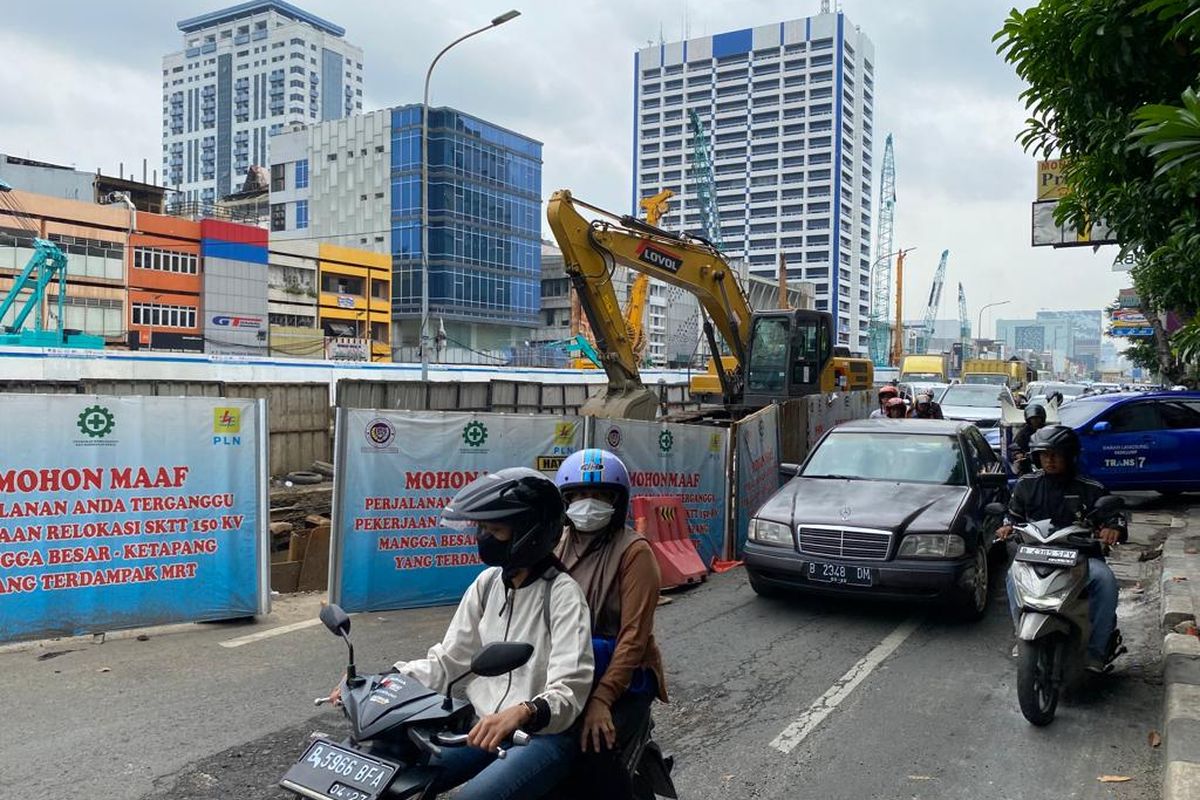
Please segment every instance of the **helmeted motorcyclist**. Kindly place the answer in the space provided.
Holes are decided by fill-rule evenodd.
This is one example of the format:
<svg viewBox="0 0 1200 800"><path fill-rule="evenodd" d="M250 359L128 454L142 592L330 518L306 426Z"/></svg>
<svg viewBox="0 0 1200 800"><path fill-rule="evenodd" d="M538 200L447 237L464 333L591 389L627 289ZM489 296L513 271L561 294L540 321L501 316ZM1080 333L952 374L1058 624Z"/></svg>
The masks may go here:
<svg viewBox="0 0 1200 800"><path fill-rule="evenodd" d="M888 384L880 388L877 395L879 406L877 410L872 411L870 418L879 418L887 416L885 409L888 401L894 398L898 398L900 394L897 386Z"/></svg>
<svg viewBox="0 0 1200 800"><path fill-rule="evenodd" d="M457 800L539 799L569 774L578 747L570 732L592 688L594 665L587 600L577 582L560 569L554 550L561 536L564 505L555 483L532 468L514 467L483 475L458 492L441 514L444 524L475 533L481 560L488 566L465 591L442 642L433 646L424 659L396 663L395 669L444 694L450 682L468 672L472 656L490 642L523 641L535 646L531 660L517 671L498 677L469 676L454 687L470 701L479 718L468 734L469 747L447 748L430 762L443 768L434 788L438 793L463 783ZM497 759L493 752L518 729L533 734L529 745L509 749L505 760Z"/></svg>
<svg viewBox="0 0 1200 800"><path fill-rule="evenodd" d="M1037 403L1033 403L1026 406L1024 410L1025 423L1014 436L1012 443L1012 452L1009 460L1013 471L1018 475L1030 473L1033 469L1032 461L1030 457L1030 440L1035 433L1046 425L1047 413L1045 407Z"/></svg>
<svg viewBox="0 0 1200 800"><path fill-rule="evenodd" d="M933 400L932 394L927 391L922 391L916 395L914 406L910 415L913 418L928 419L945 419L940 404Z"/></svg>
<svg viewBox="0 0 1200 800"><path fill-rule="evenodd" d="M1006 539L1013 531L1013 523L1049 519L1057 527L1071 524L1079 513L1090 511L1100 498L1108 494L1103 485L1077 473L1077 462L1080 451L1080 442L1074 430L1064 425L1051 425L1039 429L1030 439L1030 454L1041 470L1020 478L1013 491L1004 525L997 532L998 539ZM1118 582L1103 557L1103 550L1099 545L1112 545L1127 539L1123 517L1118 511L1098 522L1097 545L1094 553L1088 553L1088 580L1090 637L1087 648L1087 669L1096 672L1103 672L1110 638L1116 628ZM1016 607L1015 591L1010 574L1007 580L1009 603L1014 622L1019 618L1020 609ZM1068 498L1078 498L1076 507Z"/></svg>
<svg viewBox="0 0 1200 800"><path fill-rule="evenodd" d="M909 413L907 402L903 399L899 397L894 397L884 402L884 411L883 416L890 419L904 419L908 417Z"/></svg>
<svg viewBox="0 0 1200 800"><path fill-rule="evenodd" d="M656 558L647 540L626 525L630 494L630 477L620 457L602 449L584 449L569 456L558 469L555 480L567 505L567 527L556 552L569 573L582 587L590 608L593 647L596 657L596 682L579 727L582 756L572 797L621 799L633 797L633 785L621 755L647 724L653 699L668 700L661 655L652 634L661 578Z"/></svg>

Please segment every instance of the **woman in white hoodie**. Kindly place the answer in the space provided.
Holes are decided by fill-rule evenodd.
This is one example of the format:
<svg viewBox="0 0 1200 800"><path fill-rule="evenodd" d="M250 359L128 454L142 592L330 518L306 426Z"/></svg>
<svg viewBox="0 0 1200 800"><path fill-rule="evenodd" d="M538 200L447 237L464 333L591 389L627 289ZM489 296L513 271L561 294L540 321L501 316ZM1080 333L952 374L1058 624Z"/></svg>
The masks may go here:
<svg viewBox="0 0 1200 800"><path fill-rule="evenodd" d="M465 783L456 800L533 800L546 794L567 775L579 745L567 732L582 710L592 687L594 665L589 611L585 595L553 554L563 527L563 502L554 482L534 470L517 467L484 475L461 490L442 513L445 524L475 532L481 559L488 566L465 592L442 642L433 646L424 659L395 664L397 670L442 693L452 680L467 673L472 656L490 642L525 641L535 647L530 661L510 674L497 677L471 676L457 683L454 690L472 703L478 719L469 734L469 748L446 748L437 763L444 769L435 786L439 792ZM497 759L493 752L519 729L533 735L530 744L510 749L505 760Z"/></svg>

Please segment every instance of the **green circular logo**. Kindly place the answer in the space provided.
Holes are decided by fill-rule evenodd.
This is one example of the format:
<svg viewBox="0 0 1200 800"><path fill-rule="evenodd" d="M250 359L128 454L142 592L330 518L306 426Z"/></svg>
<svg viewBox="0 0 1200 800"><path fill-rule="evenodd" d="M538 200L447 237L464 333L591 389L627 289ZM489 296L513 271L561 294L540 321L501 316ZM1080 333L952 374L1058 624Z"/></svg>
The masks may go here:
<svg viewBox="0 0 1200 800"><path fill-rule="evenodd" d="M661 452L666 453L672 449L673 445L673 436L670 430L665 429L660 432L658 439L659 448Z"/></svg>
<svg viewBox="0 0 1200 800"><path fill-rule="evenodd" d="M465 426L462 434L464 443L468 446L473 447L480 447L486 442L488 434L486 426L481 421L472 421Z"/></svg>
<svg viewBox="0 0 1200 800"><path fill-rule="evenodd" d="M105 407L95 405L85 409L78 415L77 425L81 432L91 438L101 438L111 433L115 426L115 419L112 413Z"/></svg>

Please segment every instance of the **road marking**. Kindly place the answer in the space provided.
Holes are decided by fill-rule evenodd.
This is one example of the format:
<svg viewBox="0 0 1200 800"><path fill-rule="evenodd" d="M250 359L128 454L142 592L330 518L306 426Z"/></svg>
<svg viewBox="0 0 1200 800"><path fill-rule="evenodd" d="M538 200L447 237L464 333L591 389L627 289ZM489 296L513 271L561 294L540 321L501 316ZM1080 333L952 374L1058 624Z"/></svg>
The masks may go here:
<svg viewBox="0 0 1200 800"><path fill-rule="evenodd" d="M222 647L233 648L292 632L316 625L322 622L317 617L299 622L268 629L251 634L223 641L219 643Z"/></svg>
<svg viewBox="0 0 1200 800"><path fill-rule="evenodd" d="M793 750L852 693L857 686L864 680L920 626L922 619L915 616L902 623L861 659L856 663L801 715L784 729L771 743L772 747L786 754Z"/></svg>

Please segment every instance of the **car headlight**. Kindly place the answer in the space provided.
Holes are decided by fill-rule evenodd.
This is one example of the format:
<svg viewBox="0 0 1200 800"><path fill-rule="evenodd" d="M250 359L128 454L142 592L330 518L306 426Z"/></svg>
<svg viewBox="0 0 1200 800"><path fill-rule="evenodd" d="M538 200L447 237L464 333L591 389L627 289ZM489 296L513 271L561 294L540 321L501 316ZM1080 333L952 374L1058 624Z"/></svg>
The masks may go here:
<svg viewBox="0 0 1200 800"><path fill-rule="evenodd" d="M766 545L792 547L794 542L790 526L774 521L756 518L752 518L749 525L748 539L756 543Z"/></svg>
<svg viewBox="0 0 1200 800"><path fill-rule="evenodd" d="M966 553L965 543L962 537L954 534L910 534L903 539L898 553L898 557L933 558L957 558L962 556Z"/></svg>

